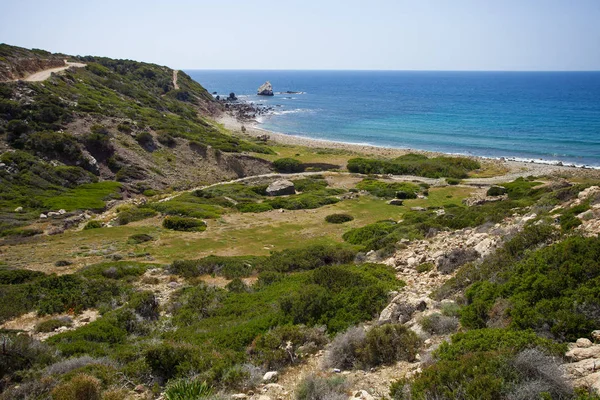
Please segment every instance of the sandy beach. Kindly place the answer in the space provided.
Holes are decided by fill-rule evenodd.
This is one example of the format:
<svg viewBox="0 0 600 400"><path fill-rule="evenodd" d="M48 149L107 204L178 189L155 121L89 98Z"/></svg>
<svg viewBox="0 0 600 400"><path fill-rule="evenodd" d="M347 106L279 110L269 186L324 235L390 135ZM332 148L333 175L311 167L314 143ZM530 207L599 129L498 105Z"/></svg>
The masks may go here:
<svg viewBox="0 0 600 400"><path fill-rule="evenodd" d="M269 140L282 145L301 146L312 148L321 148L338 149L353 152L359 155L387 158L394 158L409 153L416 153L431 156L450 155L446 153L425 151L421 150L392 148L323 140L302 137L269 131L261 128L259 123L255 121L241 121L229 113L223 113L215 120L226 128L238 135L254 138L269 136ZM472 156L467 156L483 163L491 163L508 170L507 174L501 177L504 180L510 178L522 176L556 176L576 178L589 178L600 179L600 170L596 169L571 166L564 166L547 164L542 161L528 162L505 159L496 159ZM241 131L244 126L245 132Z"/></svg>

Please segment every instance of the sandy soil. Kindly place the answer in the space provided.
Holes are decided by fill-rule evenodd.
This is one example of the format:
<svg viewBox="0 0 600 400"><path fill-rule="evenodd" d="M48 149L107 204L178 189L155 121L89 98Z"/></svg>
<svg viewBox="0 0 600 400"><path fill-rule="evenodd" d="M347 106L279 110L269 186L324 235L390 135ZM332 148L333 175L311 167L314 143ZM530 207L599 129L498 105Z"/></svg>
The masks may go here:
<svg viewBox="0 0 600 400"><path fill-rule="evenodd" d="M87 66L86 64L69 62L65 61L66 65L62 67L53 68L40 71L20 79L25 81L36 82L44 81L50 77L52 73L57 73L61 71L65 70L71 67L78 67L78 68Z"/></svg>
<svg viewBox="0 0 600 400"><path fill-rule="evenodd" d="M401 149L354 144L324 140L307 138L268 131L260 128L258 123L251 121L240 121L230 114L224 113L215 120L235 133L256 138L261 136L268 135L270 140L283 145L292 145L313 148L332 148L355 152L360 154L388 158L397 157L409 153L418 153L428 155L447 155L444 153L432 152L410 149ZM509 171L506 175L495 178L468 179L471 184L487 184L515 179L521 176L526 176L530 175L537 176L555 175L585 178L600 178L600 170L567 166L552 165L530 162L515 161L502 159L492 159L471 156L472 158L488 163L495 163ZM243 125L246 130L244 134L240 129Z"/></svg>

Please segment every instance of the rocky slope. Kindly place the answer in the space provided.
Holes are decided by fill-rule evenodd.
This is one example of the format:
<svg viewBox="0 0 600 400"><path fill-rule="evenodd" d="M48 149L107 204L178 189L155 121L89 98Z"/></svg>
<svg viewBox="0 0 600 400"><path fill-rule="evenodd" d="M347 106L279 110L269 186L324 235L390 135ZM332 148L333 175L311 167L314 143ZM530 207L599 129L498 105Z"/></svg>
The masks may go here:
<svg viewBox="0 0 600 400"><path fill-rule="evenodd" d="M4 220L3 213L22 207L24 211L23 217L53 210L47 199L84 184L107 181L120 182L121 197L151 189L180 188L269 172L270 163L241 153L252 152L271 152L264 145L239 139L215 124L210 118L222 111L223 107L203 87L181 71L176 74L170 68L146 63L87 56L69 58L87 66L80 68L70 68L41 82L12 81L0 83L0 182L6 189L0 197L0 231L21 225L19 219ZM2 45L0 49L0 80L11 80L41 69L63 64L66 56Z"/></svg>
<svg viewBox="0 0 600 400"><path fill-rule="evenodd" d="M0 44L0 82L5 81L9 81L23 78L26 76L45 69L65 66L64 55L52 54L42 50L29 50L4 44Z"/></svg>

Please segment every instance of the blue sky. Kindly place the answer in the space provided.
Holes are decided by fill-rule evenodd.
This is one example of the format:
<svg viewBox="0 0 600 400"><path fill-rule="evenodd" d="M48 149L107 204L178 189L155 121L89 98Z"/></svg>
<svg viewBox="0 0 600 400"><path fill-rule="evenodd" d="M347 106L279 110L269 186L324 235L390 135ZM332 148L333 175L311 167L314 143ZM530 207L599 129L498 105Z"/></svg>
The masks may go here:
<svg viewBox="0 0 600 400"><path fill-rule="evenodd" d="M600 70L600 0L339 0L262 0L258 1L238 0L190 0L154 1L122 0L14 1L0 0L0 42L82 55L90 54L152 62L184 69L354 69L433 70Z"/></svg>

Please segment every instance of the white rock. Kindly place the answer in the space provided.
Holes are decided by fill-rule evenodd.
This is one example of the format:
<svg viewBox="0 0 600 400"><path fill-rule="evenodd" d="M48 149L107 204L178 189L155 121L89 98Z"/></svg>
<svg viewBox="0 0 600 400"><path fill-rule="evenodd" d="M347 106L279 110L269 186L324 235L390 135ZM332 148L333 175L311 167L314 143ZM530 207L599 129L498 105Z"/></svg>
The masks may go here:
<svg viewBox="0 0 600 400"><path fill-rule="evenodd" d="M354 392L353 396L350 397L349 400L375 400L374 397L364 390L361 390Z"/></svg>
<svg viewBox="0 0 600 400"><path fill-rule="evenodd" d="M576 346L579 348L587 348L592 346L593 345L591 341L589 339L585 338L578 338L576 342Z"/></svg>
<svg viewBox="0 0 600 400"><path fill-rule="evenodd" d="M62 215L66 214L66 210L62 209L61 209L57 212L61 215Z"/></svg>
<svg viewBox="0 0 600 400"><path fill-rule="evenodd" d="M578 361L590 358L600 358L600 345L594 345L587 348L583 348L577 347L571 350L566 353L566 357L573 359L574 361Z"/></svg>
<svg viewBox="0 0 600 400"><path fill-rule="evenodd" d="M263 381L268 382L272 382L277 380L278 376L278 372L276 371L270 371L266 373L265 373L263 377Z"/></svg>
<svg viewBox="0 0 600 400"><path fill-rule="evenodd" d="M594 330L591 334L592 338L596 341L600 341L600 330Z"/></svg>
<svg viewBox="0 0 600 400"><path fill-rule="evenodd" d="M40 214L39 218L42 219L47 219L48 217L47 215L42 213L43 214Z"/></svg>
<svg viewBox="0 0 600 400"><path fill-rule="evenodd" d="M275 196L290 195L295 194L295 188L293 182L286 180L278 180L273 182L267 187L266 191L267 195L271 196Z"/></svg>
<svg viewBox="0 0 600 400"><path fill-rule="evenodd" d="M21 213L19 212L23 212L23 207L19 206L20 207L15 208L14 212Z"/></svg>

